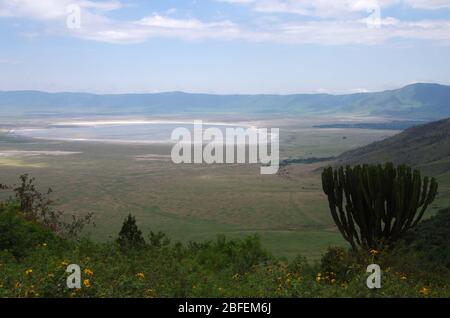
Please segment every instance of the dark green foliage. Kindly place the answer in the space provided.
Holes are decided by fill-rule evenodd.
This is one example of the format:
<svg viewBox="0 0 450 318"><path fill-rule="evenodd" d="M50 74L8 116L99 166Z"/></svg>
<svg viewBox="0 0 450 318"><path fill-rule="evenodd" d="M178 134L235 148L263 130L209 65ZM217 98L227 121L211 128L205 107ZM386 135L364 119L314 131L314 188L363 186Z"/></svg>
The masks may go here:
<svg viewBox="0 0 450 318"><path fill-rule="evenodd" d="M409 262L409 267L413 266L422 270L430 270L439 272L450 271L450 208L447 208L431 218L423 221L413 230L402 239L392 253L395 257L399 266L406 267Z"/></svg>
<svg viewBox="0 0 450 318"><path fill-rule="evenodd" d="M332 277L336 279L340 282L345 282L350 280L358 271L360 269L357 261L356 254L349 253L346 249L338 247L330 247L325 254L321 257L321 269L324 274Z"/></svg>
<svg viewBox="0 0 450 318"><path fill-rule="evenodd" d="M199 264L201 264L206 268L217 270L224 266L232 268L235 273L243 273L251 269L251 267L269 260L269 254L262 248L258 235L249 236L242 240L228 240L225 236L221 235L214 241L199 243L191 242L188 247L189 249L189 253L194 253Z"/></svg>
<svg viewBox="0 0 450 318"><path fill-rule="evenodd" d="M433 285L437 282L444 283L450 281L450 208L438 212L436 216L421 222L398 241L393 249L388 251L380 251L369 253L366 251L354 251L341 248L330 247L326 253L322 256L320 266L322 275L334 278L338 283L351 281L355 276L364 271L367 264L376 263L380 265L384 274L390 272L399 277L399 279L410 280L412 279L425 285Z"/></svg>
<svg viewBox="0 0 450 318"><path fill-rule="evenodd" d="M44 244L54 243L57 239L54 233L40 224L27 219L23 213L20 213L17 207L11 205L7 206L0 205L0 250L6 250L18 259L27 255L29 251L35 249L39 244Z"/></svg>
<svg viewBox="0 0 450 318"><path fill-rule="evenodd" d="M44 193L39 191L35 183L35 178L30 178L28 174L24 174L19 177L20 181L20 185L6 185L0 184L0 190L12 192L13 197L8 200L18 205L18 210L29 220L33 220L41 224L55 233L61 236L73 238L78 236L84 226L92 223L92 212L82 217L75 215L71 215L71 223L64 220L65 215L60 211L54 209L54 201L49 197L53 190L50 188Z"/></svg>
<svg viewBox="0 0 450 318"><path fill-rule="evenodd" d="M170 245L170 239L166 234L162 232L158 232L156 233L152 231L151 230L149 237L149 245L150 247L159 248L165 247L169 245Z"/></svg>
<svg viewBox="0 0 450 318"><path fill-rule="evenodd" d="M312 267L311 266L308 262L307 258L303 256L299 255L298 255L290 262L289 266L289 270L294 273L301 274L305 272L306 271L312 271Z"/></svg>
<svg viewBox="0 0 450 318"><path fill-rule="evenodd" d="M126 219L125 219L118 237L117 241L121 247L129 247L133 248L142 247L145 245L145 241L142 235L142 233L138 228L136 224L136 219L130 213Z"/></svg>
<svg viewBox="0 0 450 318"><path fill-rule="evenodd" d="M328 198L330 210L334 221L342 235L351 245L355 251L358 245L364 249L382 249L391 245L399 239L408 231L416 226L423 216L428 206L436 196L438 185L435 179L426 177L422 179L420 172L405 166L394 167L391 162L384 165L367 165L334 169L330 167L325 169L322 174L322 181L323 189Z"/></svg>

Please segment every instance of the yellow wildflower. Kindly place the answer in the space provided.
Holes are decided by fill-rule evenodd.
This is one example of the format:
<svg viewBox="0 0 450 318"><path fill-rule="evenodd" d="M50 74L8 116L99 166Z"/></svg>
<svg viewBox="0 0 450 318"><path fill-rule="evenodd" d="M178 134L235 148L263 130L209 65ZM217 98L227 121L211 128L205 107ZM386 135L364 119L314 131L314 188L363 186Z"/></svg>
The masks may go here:
<svg viewBox="0 0 450 318"><path fill-rule="evenodd" d="M28 268L25 272L26 275L30 275L33 271L31 268L29 270Z"/></svg>
<svg viewBox="0 0 450 318"><path fill-rule="evenodd" d="M145 297L150 298L154 298L155 296L156 295L154 290L152 289L147 289L145 292Z"/></svg>
<svg viewBox="0 0 450 318"><path fill-rule="evenodd" d="M419 292L424 296L427 296L429 293L429 289L425 287L421 288Z"/></svg>
<svg viewBox="0 0 450 318"><path fill-rule="evenodd" d="M145 278L145 274L142 272L138 272L140 273L136 273L135 276L139 279L144 279Z"/></svg>
<svg viewBox="0 0 450 318"><path fill-rule="evenodd" d="M40 295L33 290L28 290L27 292L26 290L25 296L30 298L34 297L38 297Z"/></svg>
<svg viewBox="0 0 450 318"><path fill-rule="evenodd" d="M377 256L375 255L379 254L379 251L378 251L374 249L370 249L369 252L372 256Z"/></svg>
<svg viewBox="0 0 450 318"><path fill-rule="evenodd" d="M89 279L85 279L84 281L83 279L83 284L84 286L89 288L91 285L91 283Z"/></svg>
<svg viewBox="0 0 450 318"><path fill-rule="evenodd" d="M322 278L321 276L322 276L320 272L318 274L317 272L316 278L316 282L319 283L320 283L320 282Z"/></svg>
<svg viewBox="0 0 450 318"><path fill-rule="evenodd" d="M93 274L94 274L92 270L88 268L87 267L84 271L85 274L89 276L93 276Z"/></svg>
<svg viewBox="0 0 450 318"><path fill-rule="evenodd" d="M47 243L43 243L42 246L43 247L47 247L48 246Z"/></svg>

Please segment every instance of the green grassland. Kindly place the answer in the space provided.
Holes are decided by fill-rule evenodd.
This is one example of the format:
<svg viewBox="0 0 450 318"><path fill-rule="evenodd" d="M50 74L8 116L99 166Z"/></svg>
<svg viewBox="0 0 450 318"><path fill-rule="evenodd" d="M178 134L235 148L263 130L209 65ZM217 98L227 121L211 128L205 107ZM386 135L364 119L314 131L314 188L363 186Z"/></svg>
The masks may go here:
<svg viewBox="0 0 450 318"><path fill-rule="evenodd" d="M34 151L67 151L80 153L63 156L40 156L0 157L0 183L15 183L20 174L27 173L35 177L40 186L53 188L58 208L68 213L86 214L93 211L96 227L86 229L86 235L97 241L109 241L116 237L125 216L130 213L135 216L144 234L152 231L163 231L175 240L186 241L201 241L214 238L220 233L232 238L241 238L257 232L260 236L263 246L276 256L283 256L291 259L300 253L315 260L330 246L345 245L329 214L326 198L322 192L318 168L325 163L310 165L293 165L288 167L288 176L260 176L258 165L175 165L166 156L170 154L170 145L125 145L78 142L32 141L12 139L0 132L0 152L11 150ZM293 125L281 127L280 149L282 158L299 158L335 156L346 150L392 135L393 131L346 129L310 129ZM429 214L450 204L450 175L441 175L442 191ZM140 157L148 154L155 155L145 160Z"/></svg>

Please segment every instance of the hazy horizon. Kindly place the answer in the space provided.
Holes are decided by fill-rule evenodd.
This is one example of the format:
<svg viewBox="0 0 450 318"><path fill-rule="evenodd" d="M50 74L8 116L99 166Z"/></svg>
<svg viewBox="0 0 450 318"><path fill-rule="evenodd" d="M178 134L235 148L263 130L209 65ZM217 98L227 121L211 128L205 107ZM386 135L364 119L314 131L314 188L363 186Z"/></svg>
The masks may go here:
<svg viewBox="0 0 450 318"><path fill-rule="evenodd" d="M110 92L112 93L105 92L83 91L62 91L40 90L16 89L18 90L0 90L0 92L35 92L53 94L65 94L63 93L75 94L107 95L131 95L160 94L171 94L175 93L186 94L215 95L223 96L234 95L276 95L280 96L295 95L310 95L323 94L340 96L338 95L347 95L365 93L373 93L397 90L411 85L422 84L431 85L450 86L450 83L426 82L414 82L397 87L388 88L380 90L366 91L350 90L346 92L317 91L303 92L281 93L231 93L212 93L197 91L146 91L134 92L130 91L118 92Z"/></svg>

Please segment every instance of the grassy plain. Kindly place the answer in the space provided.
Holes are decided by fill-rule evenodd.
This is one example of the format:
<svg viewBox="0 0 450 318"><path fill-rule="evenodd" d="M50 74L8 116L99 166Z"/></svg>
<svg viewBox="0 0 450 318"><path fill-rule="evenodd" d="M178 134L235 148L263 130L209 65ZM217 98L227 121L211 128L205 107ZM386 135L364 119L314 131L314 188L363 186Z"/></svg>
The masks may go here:
<svg viewBox="0 0 450 318"><path fill-rule="evenodd" d="M96 240L105 241L115 239L126 214L134 214L144 234L150 231L164 231L172 238L182 241L212 239L218 234L225 234L230 237L241 237L258 232L264 246L275 255L291 258L300 253L314 260L331 245L345 245L328 212L327 201L321 190L320 176L317 170L320 164L288 166L288 176L260 176L258 165L175 165L166 156L170 154L171 146L159 144L148 145L138 144L109 144L105 143L17 140L0 133L0 153L13 150L30 151L68 151L81 153L62 156L41 155L12 157L0 156L0 183L15 183L20 174L27 173L35 177L42 187L52 187L60 209L66 212L83 214L94 211L96 227L87 229L86 234ZM391 135L396 132L388 131L349 129L313 129L291 123L281 128L280 152L282 158L328 157ZM449 187L443 187L445 196L440 196L432 210L450 205ZM445 184L450 184L450 174L440 177Z"/></svg>

